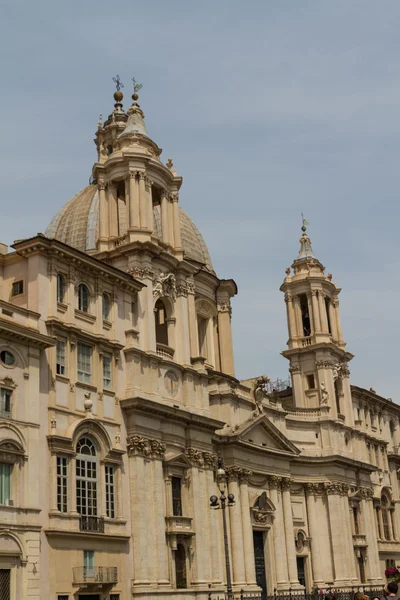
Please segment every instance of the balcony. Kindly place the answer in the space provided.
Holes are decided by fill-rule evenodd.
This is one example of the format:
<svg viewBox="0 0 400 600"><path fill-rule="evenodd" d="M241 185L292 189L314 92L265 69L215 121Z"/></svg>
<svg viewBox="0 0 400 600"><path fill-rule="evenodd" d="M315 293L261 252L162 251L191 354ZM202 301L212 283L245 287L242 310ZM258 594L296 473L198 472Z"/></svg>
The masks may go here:
<svg viewBox="0 0 400 600"><path fill-rule="evenodd" d="M192 527L192 517L174 516L166 516L166 533L172 535L183 535L190 536L194 535Z"/></svg>
<svg viewBox="0 0 400 600"><path fill-rule="evenodd" d="M156 351L159 356L167 359L172 360L174 355L174 349L166 345L161 343L157 343L156 346Z"/></svg>
<svg viewBox="0 0 400 600"><path fill-rule="evenodd" d="M81 515L79 519L79 525L80 531L95 532L100 533L104 533L104 518L100 517L92 516L87 516Z"/></svg>
<svg viewBox="0 0 400 600"><path fill-rule="evenodd" d="M354 547L362 548L368 546L366 539L366 536L363 534L355 534L351 537L353 537L353 543Z"/></svg>
<svg viewBox="0 0 400 600"><path fill-rule="evenodd" d="M87 585L94 584L99 585L104 584L108 584L112 585L118 582L118 567L75 567L73 570L73 583L77 585Z"/></svg>

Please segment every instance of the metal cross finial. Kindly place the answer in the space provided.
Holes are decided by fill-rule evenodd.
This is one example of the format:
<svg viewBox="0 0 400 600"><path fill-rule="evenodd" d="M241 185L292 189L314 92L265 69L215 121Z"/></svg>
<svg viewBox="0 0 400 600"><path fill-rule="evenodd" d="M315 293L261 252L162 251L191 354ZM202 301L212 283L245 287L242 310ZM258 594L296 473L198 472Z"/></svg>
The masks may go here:
<svg viewBox="0 0 400 600"><path fill-rule="evenodd" d="M120 78L119 74L117 74L116 77L114 77L112 78L116 86L117 91L121 91L119 90L124 87L124 86Z"/></svg>
<svg viewBox="0 0 400 600"><path fill-rule="evenodd" d="M133 76L132 80L133 84L134 93L136 93L142 89L143 85L136 82L136 80Z"/></svg>

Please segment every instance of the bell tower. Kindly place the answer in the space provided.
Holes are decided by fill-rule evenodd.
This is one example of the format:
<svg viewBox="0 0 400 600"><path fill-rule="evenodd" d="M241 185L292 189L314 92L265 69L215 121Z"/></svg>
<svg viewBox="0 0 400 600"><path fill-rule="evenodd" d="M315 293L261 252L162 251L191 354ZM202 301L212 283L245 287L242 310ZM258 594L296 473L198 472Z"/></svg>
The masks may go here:
<svg viewBox="0 0 400 600"><path fill-rule="evenodd" d="M354 420L351 402L348 362L354 357L346 351L346 344L343 339L340 319L338 295L341 291L332 280L332 274L325 275L325 269L313 252L310 239L307 234L307 222L303 219L299 253L290 268L286 269L286 276L280 289L285 295L289 338L287 343L288 349L282 352L283 356L289 360L292 379L294 406L298 408L311 408L324 407L331 417L344 421L350 426Z"/></svg>

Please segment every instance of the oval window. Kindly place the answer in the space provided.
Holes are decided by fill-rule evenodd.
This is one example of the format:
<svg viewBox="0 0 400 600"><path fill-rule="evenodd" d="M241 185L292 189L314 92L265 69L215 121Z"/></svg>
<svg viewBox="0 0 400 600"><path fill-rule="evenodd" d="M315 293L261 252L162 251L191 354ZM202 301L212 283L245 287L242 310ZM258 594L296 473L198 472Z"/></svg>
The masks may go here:
<svg viewBox="0 0 400 600"><path fill-rule="evenodd" d="M5 350L3 350L0 354L0 359L5 365L10 366L14 365L15 361L15 358L13 354Z"/></svg>

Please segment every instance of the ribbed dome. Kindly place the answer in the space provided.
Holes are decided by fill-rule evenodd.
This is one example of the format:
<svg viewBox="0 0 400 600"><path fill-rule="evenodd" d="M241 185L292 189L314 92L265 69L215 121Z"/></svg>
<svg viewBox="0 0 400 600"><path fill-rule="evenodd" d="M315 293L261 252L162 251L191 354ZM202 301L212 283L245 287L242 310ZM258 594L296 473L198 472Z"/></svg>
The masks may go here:
<svg viewBox="0 0 400 600"><path fill-rule="evenodd" d="M55 238L84 252L95 251L98 237L99 197L96 185L89 185L77 194L59 210L46 229L45 235L50 238ZM185 258L194 260L205 265L208 270L213 270L210 256L206 245L202 236L195 225L183 209L180 206L181 237ZM161 222L160 207L156 204L153 208L154 224L154 235L161 240Z"/></svg>

